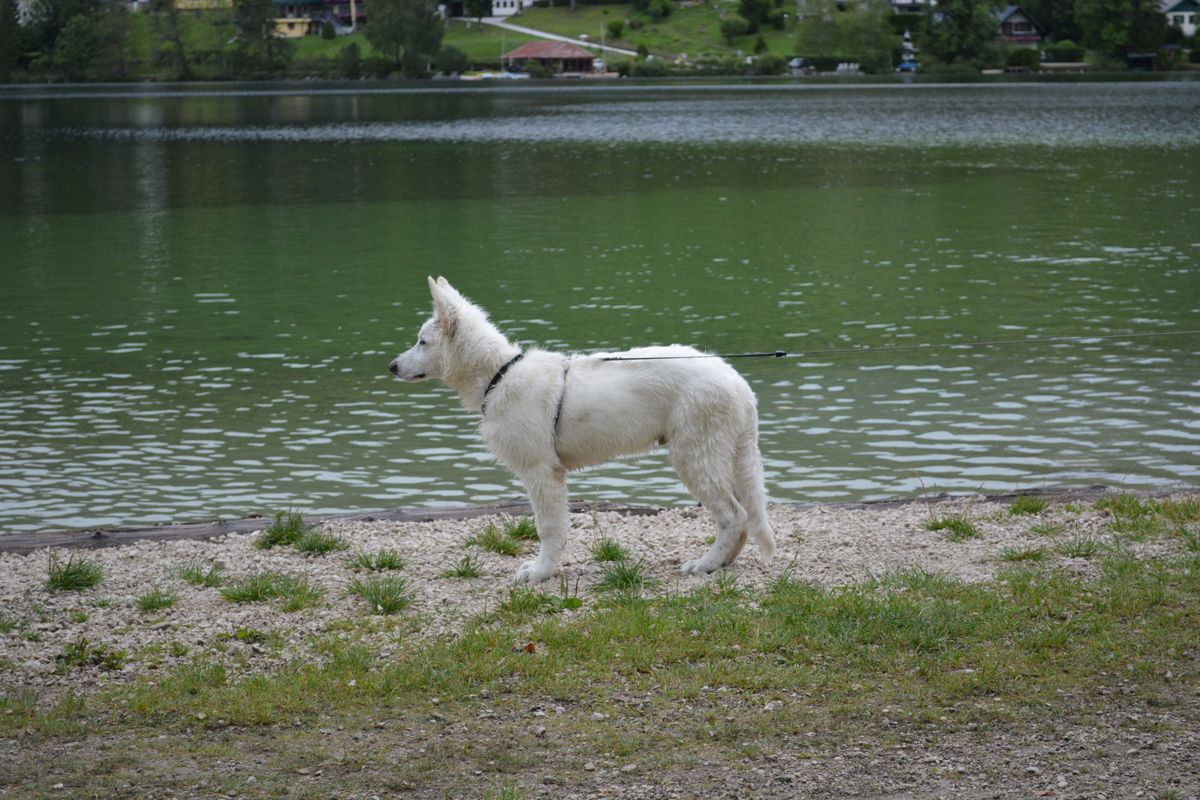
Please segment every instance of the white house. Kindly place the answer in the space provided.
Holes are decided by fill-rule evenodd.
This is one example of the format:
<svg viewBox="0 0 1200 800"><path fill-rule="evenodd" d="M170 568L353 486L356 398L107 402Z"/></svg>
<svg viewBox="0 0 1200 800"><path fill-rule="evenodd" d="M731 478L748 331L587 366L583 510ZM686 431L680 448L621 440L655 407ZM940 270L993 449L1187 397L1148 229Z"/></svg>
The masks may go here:
<svg viewBox="0 0 1200 800"><path fill-rule="evenodd" d="M1200 6L1196 0L1165 0L1162 6L1162 11L1167 18L1168 24L1173 27L1180 29L1185 36L1194 36L1197 31L1197 17Z"/></svg>

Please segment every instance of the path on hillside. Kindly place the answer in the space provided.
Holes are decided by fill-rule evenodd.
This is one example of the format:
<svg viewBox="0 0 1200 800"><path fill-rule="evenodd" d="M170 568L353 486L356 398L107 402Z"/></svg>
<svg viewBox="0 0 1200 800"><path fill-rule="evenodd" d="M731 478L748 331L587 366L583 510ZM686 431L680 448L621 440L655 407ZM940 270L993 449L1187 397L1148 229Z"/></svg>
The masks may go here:
<svg viewBox="0 0 1200 800"><path fill-rule="evenodd" d="M544 39L567 42L585 48L592 48L605 52L609 52L631 57L637 57L636 51L585 41L562 35L555 34L518 25L508 22L504 18L494 17L484 17L481 23ZM473 21L473 19L461 18L465 21Z"/></svg>

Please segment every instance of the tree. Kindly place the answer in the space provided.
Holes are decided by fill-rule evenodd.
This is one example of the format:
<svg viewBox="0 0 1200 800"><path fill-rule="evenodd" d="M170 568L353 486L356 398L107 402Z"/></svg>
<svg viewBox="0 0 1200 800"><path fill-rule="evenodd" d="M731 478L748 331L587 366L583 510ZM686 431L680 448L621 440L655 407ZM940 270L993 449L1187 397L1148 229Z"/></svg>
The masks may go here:
<svg viewBox="0 0 1200 800"><path fill-rule="evenodd" d="M774 8L774 0L739 0L738 12L749 24L749 33L757 32L760 25L767 23Z"/></svg>
<svg viewBox="0 0 1200 800"><path fill-rule="evenodd" d="M100 59L106 72L116 78L126 78L128 71L128 60L129 40L133 24L132 15L127 4L123 2L110 2L100 16L97 23L97 31L100 41Z"/></svg>
<svg viewBox="0 0 1200 800"><path fill-rule="evenodd" d="M272 73L285 69L294 52L295 44L275 36L275 8L273 0L234 0L234 18L236 30L235 67L240 74L247 75L264 72Z"/></svg>
<svg viewBox="0 0 1200 800"><path fill-rule="evenodd" d="M446 75L465 72L469 66L469 57L465 51L450 45L441 45L434 57L434 65L438 72Z"/></svg>
<svg viewBox="0 0 1200 800"><path fill-rule="evenodd" d="M465 0L465 5L464 10L467 16L474 17L481 23L482 18L486 16L490 16L492 12L492 0Z"/></svg>
<svg viewBox="0 0 1200 800"><path fill-rule="evenodd" d="M392 61L400 64L406 76L417 77L428 72L429 64L440 45L444 32L444 25L435 5L429 0L372 0L369 20L366 29L367 39L376 49L391 57Z"/></svg>
<svg viewBox="0 0 1200 800"><path fill-rule="evenodd" d="M929 47L938 58L946 63L973 60L983 55L988 45L998 36L998 23L991 0L942 0L929 11Z"/></svg>
<svg viewBox="0 0 1200 800"><path fill-rule="evenodd" d="M94 16L98 10L98 0L32 0L30 7L30 16L29 27L30 43L35 49L51 57L56 42L70 20L78 16Z"/></svg>
<svg viewBox="0 0 1200 800"><path fill-rule="evenodd" d="M157 33L167 44L171 59L174 61L178 78L182 80L192 80L193 74L184 39L184 24L182 15L173 0L153 0L151 7L153 25Z"/></svg>
<svg viewBox="0 0 1200 800"><path fill-rule="evenodd" d="M1165 42L1167 22L1154 0L1075 0L1075 18L1086 47L1112 54L1133 51L1137 52L1154 51Z"/></svg>
<svg viewBox="0 0 1200 800"><path fill-rule="evenodd" d="M72 80L79 80L85 77L88 69L97 56L99 41L96 24L90 15L82 14L70 19L59 35L54 45L51 60L53 67Z"/></svg>
<svg viewBox="0 0 1200 800"><path fill-rule="evenodd" d="M898 38L889 22L891 10L889 0L850 0L843 11L839 11L832 0L805 4L809 14L798 24L797 45L799 51L809 56L834 57L856 62L869 72L889 71L892 64L892 51L898 43Z"/></svg>
<svg viewBox="0 0 1200 800"><path fill-rule="evenodd" d="M1046 37L1052 41L1077 40L1081 37L1075 18L1075 0L1026 0L1022 7L1041 27Z"/></svg>
<svg viewBox="0 0 1200 800"><path fill-rule="evenodd" d="M750 27L748 22L743 18L734 14L721 21L720 26L720 30L723 37L731 47L735 38L747 34Z"/></svg>
<svg viewBox="0 0 1200 800"><path fill-rule="evenodd" d="M0 80L7 80L17 65L21 55L21 31L19 25L18 9L15 0L0 0Z"/></svg>

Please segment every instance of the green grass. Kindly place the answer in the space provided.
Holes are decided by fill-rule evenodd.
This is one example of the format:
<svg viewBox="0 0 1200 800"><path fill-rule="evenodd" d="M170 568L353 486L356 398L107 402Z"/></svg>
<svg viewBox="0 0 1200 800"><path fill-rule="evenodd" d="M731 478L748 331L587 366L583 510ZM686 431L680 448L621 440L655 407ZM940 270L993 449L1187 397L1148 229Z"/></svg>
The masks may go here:
<svg viewBox="0 0 1200 800"><path fill-rule="evenodd" d="M520 555L525 551L526 542L511 535L507 528L502 529L493 523L489 523L482 532L468 540L467 544L478 546L485 550L501 555L512 557Z"/></svg>
<svg viewBox="0 0 1200 800"><path fill-rule="evenodd" d="M128 657L125 651L94 644L84 637L80 637L63 647L55 658L59 671L66 671L79 666L96 666L105 670L119 670L127 662Z"/></svg>
<svg viewBox="0 0 1200 800"><path fill-rule="evenodd" d="M280 546L294 545L308 532L308 528L305 524L302 514L292 511L281 511L274 514L273 523L263 531L255 542L255 546L261 549L269 549Z"/></svg>
<svg viewBox="0 0 1200 800"><path fill-rule="evenodd" d="M1029 526L1029 533L1036 536L1051 538L1055 537L1064 532L1065 528L1062 523L1039 523Z"/></svg>
<svg viewBox="0 0 1200 800"><path fill-rule="evenodd" d="M1018 547L1006 547L1000 551L1000 558L1005 561L1010 562L1041 562L1046 560L1047 556L1046 550L1041 547L1024 548Z"/></svg>
<svg viewBox="0 0 1200 800"><path fill-rule="evenodd" d="M143 613L150 613L171 608L177 603L179 598L176 593L156 588L138 596L135 602L138 609Z"/></svg>
<svg viewBox="0 0 1200 800"><path fill-rule="evenodd" d="M66 562L62 561L56 551L52 551L48 558L46 588L51 591L79 591L95 587L103 581L104 573L100 565L71 553Z"/></svg>
<svg viewBox="0 0 1200 800"><path fill-rule="evenodd" d="M219 587L222 583L224 578L222 574L223 565L216 563L207 566L199 563L191 563L181 568L178 575L185 581L198 587L213 588Z"/></svg>
<svg viewBox="0 0 1200 800"><path fill-rule="evenodd" d="M376 572L401 570L407 565L404 558L394 551L387 549L381 549L373 553L359 552L347 558L347 565L352 569Z"/></svg>
<svg viewBox="0 0 1200 800"><path fill-rule="evenodd" d="M1099 543L1094 537L1078 534L1058 544L1057 549L1060 554L1069 558L1092 558L1099 550Z"/></svg>
<svg viewBox="0 0 1200 800"><path fill-rule="evenodd" d="M616 562L629 560L630 554L621 544L614 539L606 537L592 544L590 552L593 561L602 563L609 562Z"/></svg>
<svg viewBox="0 0 1200 800"><path fill-rule="evenodd" d="M597 592L619 592L633 594L637 594L654 582L646 574L643 559L636 562L624 561L608 562L594 588Z"/></svg>
<svg viewBox="0 0 1200 800"><path fill-rule="evenodd" d="M221 594L228 601L240 603L279 600L281 611L292 612L319 605L324 595L324 590L314 585L305 577L268 572L262 572L247 576L230 584L221 590Z"/></svg>
<svg viewBox="0 0 1200 800"><path fill-rule="evenodd" d="M981 536L980 532L972 522L960 517L942 517L930 519L925 526L927 530L934 531L945 531L946 539L953 542L963 542Z"/></svg>
<svg viewBox="0 0 1200 800"><path fill-rule="evenodd" d="M467 579L480 577L483 574L479 564L470 554L467 554L451 569L443 573L443 577L452 578L460 578Z"/></svg>
<svg viewBox="0 0 1200 800"><path fill-rule="evenodd" d="M371 613L381 615L394 614L410 606L413 602L412 591L406 579L399 576L373 576L365 579L356 578L348 585L348 592L352 595L357 596L366 602Z"/></svg>
<svg viewBox="0 0 1200 800"><path fill-rule="evenodd" d="M529 517L524 517L516 520L506 520L503 526L503 530L509 537L523 541L538 541L539 539L535 523L533 519Z"/></svg>
<svg viewBox="0 0 1200 800"><path fill-rule="evenodd" d="M1008 508L1008 513L1013 516L1026 515L1036 515L1045 511L1049 506L1049 502L1046 498L1033 495L1024 495L1016 499Z"/></svg>
<svg viewBox="0 0 1200 800"><path fill-rule="evenodd" d="M335 534L329 533L314 529L310 529L304 533L296 540L295 545L296 550L307 555L322 555L337 551L348 549L349 545L345 539Z"/></svg>

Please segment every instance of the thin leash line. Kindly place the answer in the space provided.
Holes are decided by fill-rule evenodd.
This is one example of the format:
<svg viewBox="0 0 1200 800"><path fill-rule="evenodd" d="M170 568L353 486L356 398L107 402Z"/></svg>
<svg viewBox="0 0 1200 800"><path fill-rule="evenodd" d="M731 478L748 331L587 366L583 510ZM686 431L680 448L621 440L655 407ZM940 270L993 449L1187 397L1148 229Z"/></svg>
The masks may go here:
<svg viewBox="0 0 1200 800"><path fill-rule="evenodd" d="M832 355L859 353L886 352L1016 345L1027 345L1060 342L1081 342L1105 340L1198 335L1200 330L1188 330L1104 335L982 340L966 342L936 343L874 347L854 347L788 352L783 350L727 354L672 355L656 356L609 356L599 358L604 361L674 360L712 358L730 359L743 358L777 358Z"/></svg>

